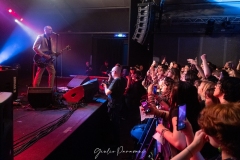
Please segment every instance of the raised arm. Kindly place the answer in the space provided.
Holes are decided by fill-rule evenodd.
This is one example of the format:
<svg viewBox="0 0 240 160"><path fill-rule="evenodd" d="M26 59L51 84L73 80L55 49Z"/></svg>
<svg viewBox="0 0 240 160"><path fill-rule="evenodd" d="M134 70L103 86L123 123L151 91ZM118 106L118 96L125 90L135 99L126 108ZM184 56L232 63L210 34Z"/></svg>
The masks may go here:
<svg viewBox="0 0 240 160"><path fill-rule="evenodd" d="M156 131L160 133L167 141L177 149L180 150L182 150L187 146L185 136L181 131L177 131L177 117L173 117L172 119L173 131L174 132L172 132L166 128L161 124L160 124L157 126Z"/></svg>
<svg viewBox="0 0 240 160"><path fill-rule="evenodd" d="M240 69L240 58L237 66L236 69L239 73Z"/></svg>
<svg viewBox="0 0 240 160"><path fill-rule="evenodd" d="M205 77L208 78L211 74L210 68L209 67L207 63L206 54L202 54L204 55L201 55L201 57L203 65L203 69Z"/></svg>
<svg viewBox="0 0 240 160"><path fill-rule="evenodd" d="M207 140L206 135L202 130L200 130L196 132L193 142L182 151L170 160L190 159L193 160L204 160L203 156L201 155L200 151L203 147Z"/></svg>
<svg viewBox="0 0 240 160"><path fill-rule="evenodd" d="M195 66L202 78L205 79L206 78L203 70L197 63L197 58L194 59L196 60L192 59L187 59L188 63L190 63L190 64Z"/></svg>

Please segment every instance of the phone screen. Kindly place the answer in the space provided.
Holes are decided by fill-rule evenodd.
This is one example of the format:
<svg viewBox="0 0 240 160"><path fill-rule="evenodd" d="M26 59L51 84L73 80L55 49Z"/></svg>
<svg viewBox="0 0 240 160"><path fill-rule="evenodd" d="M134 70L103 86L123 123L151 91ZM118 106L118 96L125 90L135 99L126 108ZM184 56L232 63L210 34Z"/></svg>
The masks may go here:
<svg viewBox="0 0 240 160"><path fill-rule="evenodd" d="M145 100L146 101L141 101L141 104L144 109L144 110L146 113L150 112L150 109L149 109L147 101Z"/></svg>
<svg viewBox="0 0 240 160"><path fill-rule="evenodd" d="M185 127L185 122L184 122L186 119L186 104L182 105L181 104L178 108L178 112L177 123L177 130L181 130L185 128L186 126Z"/></svg>
<svg viewBox="0 0 240 160"><path fill-rule="evenodd" d="M153 86L153 93L156 94L157 94L157 86Z"/></svg>

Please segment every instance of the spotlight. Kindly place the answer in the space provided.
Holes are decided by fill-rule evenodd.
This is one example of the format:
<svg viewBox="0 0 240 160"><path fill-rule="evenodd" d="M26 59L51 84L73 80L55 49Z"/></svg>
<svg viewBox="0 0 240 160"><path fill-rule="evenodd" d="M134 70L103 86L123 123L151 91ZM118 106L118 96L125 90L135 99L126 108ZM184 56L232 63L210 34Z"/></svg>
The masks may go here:
<svg viewBox="0 0 240 160"><path fill-rule="evenodd" d="M12 9L9 9L8 12L11 13L12 13Z"/></svg>
<svg viewBox="0 0 240 160"><path fill-rule="evenodd" d="M120 34L115 34L114 37L127 37L126 34L118 33Z"/></svg>
<svg viewBox="0 0 240 160"><path fill-rule="evenodd" d="M19 22L17 19L14 20L16 23Z"/></svg>
<svg viewBox="0 0 240 160"><path fill-rule="evenodd" d="M21 18L20 21L23 21L23 18Z"/></svg>

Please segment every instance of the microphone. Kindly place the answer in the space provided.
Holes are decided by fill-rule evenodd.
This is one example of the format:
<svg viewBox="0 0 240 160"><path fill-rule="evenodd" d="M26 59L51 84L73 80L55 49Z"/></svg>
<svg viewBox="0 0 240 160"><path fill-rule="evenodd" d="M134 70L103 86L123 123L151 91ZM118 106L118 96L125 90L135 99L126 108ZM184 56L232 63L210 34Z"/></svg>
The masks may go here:
<svg viewBox="0 0 240 160"><path fill-rule="evenodd" d="M58 35L60 35L54 32L52 32L52 34Z"/></svg>

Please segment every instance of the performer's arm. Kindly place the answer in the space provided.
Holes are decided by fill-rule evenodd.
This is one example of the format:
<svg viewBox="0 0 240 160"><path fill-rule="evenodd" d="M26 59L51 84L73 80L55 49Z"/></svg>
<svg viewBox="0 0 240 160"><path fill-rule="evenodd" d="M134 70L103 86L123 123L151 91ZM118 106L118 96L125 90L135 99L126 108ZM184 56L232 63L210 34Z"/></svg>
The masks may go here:
<svg viewBox="0 0 240 160"><path fill-rule="evenodd" d="M42 39L41 35L38 35L38 36L35 42L34 41L33 49L35 52L37 54L42 57L49 58L50 58L52 57L42 52L39 48L40 47L42 43Z"/></svg>

